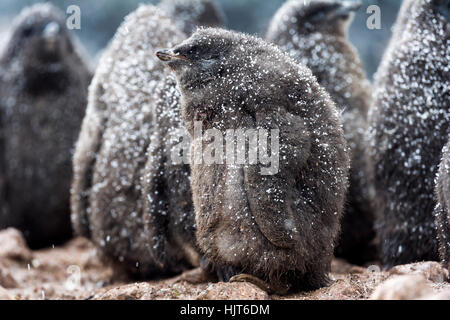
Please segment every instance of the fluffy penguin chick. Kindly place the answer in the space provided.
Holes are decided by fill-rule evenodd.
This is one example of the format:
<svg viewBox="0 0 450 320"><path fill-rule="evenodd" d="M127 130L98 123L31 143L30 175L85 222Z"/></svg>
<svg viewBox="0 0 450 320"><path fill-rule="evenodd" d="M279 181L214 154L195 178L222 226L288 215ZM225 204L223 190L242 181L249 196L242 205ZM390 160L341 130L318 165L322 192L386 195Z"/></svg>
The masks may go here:
<svg viewBox="0 0 450 320"><path fill-rule="evenodd" d="M152 246L144 225L143 211L145 195L143 191L144 172L153 124L153 109L156 102L155 90L168 74L154 56L154 50L182 41L186 37L162 11L153 6L140 6L137 10L126 17L100 61L90 89L87 112L77 146L74 161L74 176L72 200L73 218L74 227L79 234L90 237L98 247L101 254L115 265L118 269L124 269L128 275L139 278L146 278L183 270L183 262L178 259L178 250L172 251L166 249L167 261L160 261Z"/></svg>
<svg viewBox="0 0 450 320"><path fill-rule="evenodd" d="M342 231L336 255L347 259L353 263L361 264L376 259L376 246L372 243L375 235L374 226L373 189L370 182L372 177L371 167L366 149L365 132L367 128L367 113L370 105L371 93L370 85L366 78L362 63L355 48L350 44L347 38L347 30L353 15L352 11L358 9L360 4L356 2L316 0L312 1L290 0L282 7L273 18L266 36L267 40L276 44L299 62L309 67L320 83L330 94L340 111L345 133L351 152L350 186L342 224Z"/></svg>
<svg viewBox="0 0 450 320"><path fill-rule="evenodd" d="M70 191L72 150L80 129L86 105L87 89L92 75L83 57L77 42L71 36L65 26L64 14L50 4L39 4L26 9L16 18L11 31L11 36L0 59L0 228L15 227L23 231L30 247L41 247L59 243L71 237L70 210Z"/></svg>
<svg viewBox="0 0 450 320"><path fill-rule="evenodd" d="M185 125L191 137L191 184L196 215L197 239L200 248L217 272L221 281L242 273L248 274L242 278L256 277L268 284L273 292L284 293L290 289L319 287L327 284L330 265L346 193L349 159L338 113L328 94L320 87L309 69L300 66L274 46L254 37L218 29L201 29L190 38L171 50L160 51L156 53L175 73L182 96L182 112ZM256 149L254 135L247 144L249 148L235 147L232 129L257 130L259 145ZM204 144L198 134L199 129L204 131L206 141L214 137L216 149ZM222 137L226 137L227 159L221 158L223 143ZM237 161L246 153L247 162ZM257 149L259 153L258 162L254 156Z"/></svg>
<svg viewBox="0 0 450 320"><path fill-rule="evenodd" d="M198 26L209 27L222 27L225 22L225 15L222 9L215 0L162 0L158 6L168 14L175 22L180 29L187 35L191 35Z"/></svg>
<svg viewBox="0 0 450 320"><path fill-rule="evenodd" d="M442 149L448 138L450 115L449 111L450 97L448 86L449 81L450 37L450 19L449 0L421 0L415 2L411 9L410 18L401 37L386 63L389 72L384 79L375 90L374 102L370 114L370 127L371 151L374 165L377 196L377 230L380 241L380 255L386 267L423 260L438 260L436 231L433 210L435 206L434 193L434 179L440 159Z"/></svg>
<svg viewBox="0 0 450 320"><path fill-rule="evenodd" d="M440 244L439 251L441 259L446 267L450 270L450 142L444 147L443 151L442 160L439 168L436 185L436 193L438 201L438 205L436 206L435 213L438 235Z"/></svg>

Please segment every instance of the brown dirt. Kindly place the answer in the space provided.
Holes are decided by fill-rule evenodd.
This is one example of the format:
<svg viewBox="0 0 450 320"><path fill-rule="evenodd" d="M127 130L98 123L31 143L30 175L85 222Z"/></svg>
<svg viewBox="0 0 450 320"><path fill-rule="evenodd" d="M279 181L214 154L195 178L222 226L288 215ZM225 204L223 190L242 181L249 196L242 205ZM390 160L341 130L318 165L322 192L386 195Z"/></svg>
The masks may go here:
<svg viewBox="0 0 450 320"><path fill-rule="evenodd" d="M13 228L0 232L0 299L121 299L196 299L200 300L215 299L249 299L254 300L275 299L304 300L341 300L386 299L450 299L449 272L435 262L424 262L396 267L389 271L381 271L376 265L365 268L354 266L337 259L333 261L331 277L333 281L329 287L310 292L303 292L283 297L270 295L249 283L206 283L198 285L192 285L185 282L176 282L176 278L137 283L125 283L114 280L112 270L101 263L92 244L87 239L77 238L60 247L36 251L30 251L25 245L21 234Z"/></svg>

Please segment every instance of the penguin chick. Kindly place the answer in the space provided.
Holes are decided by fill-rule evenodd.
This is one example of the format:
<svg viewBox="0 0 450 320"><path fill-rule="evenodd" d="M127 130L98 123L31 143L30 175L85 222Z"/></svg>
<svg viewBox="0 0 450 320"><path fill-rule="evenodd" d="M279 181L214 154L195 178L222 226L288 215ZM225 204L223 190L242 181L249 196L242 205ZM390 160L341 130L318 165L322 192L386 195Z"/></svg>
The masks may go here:
<svg viewBox="0 0 450 320"><path fill-rule="evenodd" d="M450 269L450 142L443 148L442 159L436 180L436 194L438 203L435 209L435 215L440 246L439 249L440 256L443 263L446 268Z"/></svg>
<svg viewBox="0 0 450 320"><path fill-rule="evenodd" d="M61 243L72 236L70 220L70 192L72 148L78 135L86 106L87 90L92 75L79 43L74 39L65 26L64 14L50 4L38 4L23 10L13 23L10 38L0 58L0 224L0 228L15 227L22 231L29 245L32 249Z"/></svg>
<svg viewBox="0 0 450 320"><path fill-rule="evenodd" d="M353 263L358 264L376 260L376 247L373 243L375 235L374 227L373 188L371 188L372 173L366 146L365 133L367 129L367 113L370 105L371 89L358 53L348 40L348 27L353 17L353 11L359 8L359 2L316 0L306 2L302 0L291 0L281 7L274 17L267 32L266 39L275 44L288 53L297 61L309 67L320 83L330 94L341 114L345 135L351 151L350 183L346 207L342 223L342 231L336 252L337 256L345 258Z"/></svg>
<svg viewBox="0 0 450 320"><path fill-rule="evenodd" d="M447 141L450 116L449 110L450 94L448 88L448 63L450 56L449 0L421 0L414 2L409 20L401 37L385 65L389 71L384 79L375 90L374 101L370 113L370 125L369 132L371 153L375 172L375 184L377 195L377 220L376 227L380 243L380 253L383 264L387 267L424 260L438 260L437 240L433 210L436 204L434 198L434 179L439 163L442 149Z"/></svg>
<svg viewBox="0 0 450 320"><path fill-rule="evenodd" d="M159 3L158 7L167 13L175 22L180 29L188 36L192 34L198 26L209 27L220 27L224 26L226 20L224 12L216 0L163 0Z"/></svg>
<svg viewBox="0 0 450 320"><path fill-rule="evenodd" d="M160 9L150 5L140 7L134 12L127 16L102 57L90 88L87 112L77 145L74 160L74 175L72 199L72 217L75 230L80 234L90 237L98 248L102 256L113 265L118 272L124 271L127 275L137 278L146 278L175 273L183 271L184 263L178 259L178 250L166 251L167 261L175 260L174 264L158 260L160 256L150 244L151 240L144 227L144 203L147 195L143 192L144 174L150 140L153 130L153 114L157 97L155 93L156 89L165 79L167 72L152 53L158 48L170 46L187 38Z"/></svg>
<svg viewBox="0 0 450 320"><path fill-rule="evenodd" d="M248 274L247 278L255 277L267 283L273 292L285 293L289 290L317 288L326 285L345 197L349 162L346 144L336 108L330 97L319 85L309 69L297 64L277 48L255 37L218 29L200 29L190 38L172 49L156 52L175 74L182 97L182 113L185 126L191 137L191 184L196 215L197 237L198 245L222 281L239 278L241 274ZM259 137L259 161L254 163L255 144L249 141L249 148L234 148L234 136L239 130L256 130ZM204 146L202 136L198 136L199 130L213 136L219 147ZM221 135L231 147L225 160L220 158L222 144ZM243 165L236 159L244 154L247 160ZM272 155L267 159L268 149Z"/></svg>

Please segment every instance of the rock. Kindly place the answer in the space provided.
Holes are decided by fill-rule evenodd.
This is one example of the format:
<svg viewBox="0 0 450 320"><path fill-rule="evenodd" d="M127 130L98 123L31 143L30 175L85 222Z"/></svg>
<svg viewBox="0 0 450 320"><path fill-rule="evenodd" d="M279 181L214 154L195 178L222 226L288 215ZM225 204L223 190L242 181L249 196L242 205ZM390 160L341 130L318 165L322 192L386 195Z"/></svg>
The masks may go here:
<svg viewBox="0 0 450 320"><path fill-rule="evenodd" d="M95 249L95 248L90 240L86 238L82 237L76 237L69 241L65 244L65 247L71 247L74 249L82 251L85 250L90 250Z"/></svg>
<svg viewBox="0 0 450 320"><path fill-rule="evenodd" d="M175 283L186 282L190 284L197 284L213 282L215 278L213 275L207 272L203 269L203 268L199 267L194 269L183 272L182 274L176 277L172 280L172 283Z"/></svg>
<svg viewBox="0 0 450 320"><path fill-rule="evenodd" d="M422 275L402 275L391 278L384 282L376 288L370 299L373 300L406 300L419 299L423 297L432 295L433 293L432 289L427 283L426 278Z"/></svg>
<svg viewBox="0 0 450 320"><path fill-rule="evenodd" d="M440 263L436 262L419 262L421 263L416 263L405 265L401 265L394 267L389 271L390 275L423 275L427 279L431 281L436 283L440 283L444 282L449 279L449 270L445 269Z"/></svg>
<svg viewBox="0 0 450 320"><path fill-rule="evenodd" d="M194 286L181 283L171 283L167 281L137 283L119 286L106 291L93 297L94 300L154 300L158 299L163 300L169 300L178 299L191 300L196 298L202 291L206 289L206 285Z"/></svg>
<svg viewBox="0 0 450 320"><path fill-rule="evenodd" d="M264 291L252 284L244 282L242 283L225 283L222 282L218 283L211 284L195 299L200 300L269 300L269 295Z"/></svg>
<svg viewBox="0 0 450 320"><path fill-rule="evenodd" d="M27 247L26 242L21 232L13 228L9 228L4 230L0 231L0 244L1 242L0 250L0 258L5 258L25 262L30 262L32 259L32 254L29 248Z"/></svg>
<svg viewBox="0 0 450 320"><path fill-rule="evenodd" d="M366 290L362 282L358 281L358 277L350 276L344 279L339 279L334 282L330 287L326 288L326 290L329 296L333 297L334 300L336 298L344 300L350 299L353 297L358 297L358 299L363 298Z"/></svg>
<svg viewBox="0 0 450 320"><path fill-rule="evenodd" d="M7 290L0 286L0 300L13 300L13 297L9 294Z"/></svg>
<svg viewBox="0 0 450 320"><path fill-rule="evenodd" d="M96 300L144 300L167 299L180 299L215 300L223 300L227 299L240 300L264 300L269 299L269 294L250 283L205 283L193 285L184 281L180 281L179 277L162 281L136 283L114 287L92 298Z"/></svg>
<svg viewBox="0 0 450 320"><path fill-rule="evenodd" d="M152 288L145 283L135 283L128 285L120 286L109 290L97 297L92 298L95 300L138 300L142 298L146 291L151 294Z"/></svg>
<svg viewBox="0 0 450 320"><path fill-rule="evenodd" d="M12 240L16 237L21 240L20 233L14 230L0 233L0 288L0 299L28 300L57 299L135 300L178 299L188 300L201 299L235 299L346 300L379 299L384 298L388 299L413 298L431 300L450 299L450 282L437 283L424 279L428 277L435 280L444 272L436 263L423 263L397 267L390 271L382 271L376 265L365 268L356 267L343 261L335 260L330 276L333 281L330 286L312 291L301 291L285 296L267 295L267 293L248 283L213 283L207 279L194 285L191 280L196 280L200 270L191 270L182 277L175 277L168 279L155 279L149 282L131 283L112 276L112 270L98 259L92 244L85 239L79 238L69 242L63 246L35 251L28 263L2 257L7 256L30 258L31 254L25 245L16 245L23 254L14 254ZM399 284L395 283L386 289L388 282L402 277L407 277ZM417 290L417 276L422 284L422 289ZM414 273L412 282L404 273ZM408 289L408 283L416 288ZM190 281L181 281L188 278Z"/></svg>
<svg viewBox="0 0 450 320"><path fill-rule="evenodd" d="M361 267L352 265L343 259L336 258L332 260L331 269L333 273L340 274L345 274L352 273L350 274L359 273L363 273L368 269Z"/></svg>
<svg viewBox="0 0 450 320"><path fill-rule="evenodd" d="M423 300L450 300L450 290L446 290L446 291L441 292L437 294L429 295L422 298L420 299Z"/></svg>
<svg viewBox="0 0 450 320"><path fill-rule="evenodd" d="M367 299L370 295L374 286L380 283L384 279L383 275L366 272L364 273L360 273L348 274L344 276L341 275L339 279L335 279L329 287L322 288L311 292L305 292L296 298L303 296L308 299L319 300L355 300Z"/></svg>
<svg viewBox="0 0 450 320"><path fill-rule="evenodd" d="M0 267L0 286L1 286L5 288L14 288L18 287L18 285L16 281L9 272L8 270L1 268L1 265Z"/></svg>

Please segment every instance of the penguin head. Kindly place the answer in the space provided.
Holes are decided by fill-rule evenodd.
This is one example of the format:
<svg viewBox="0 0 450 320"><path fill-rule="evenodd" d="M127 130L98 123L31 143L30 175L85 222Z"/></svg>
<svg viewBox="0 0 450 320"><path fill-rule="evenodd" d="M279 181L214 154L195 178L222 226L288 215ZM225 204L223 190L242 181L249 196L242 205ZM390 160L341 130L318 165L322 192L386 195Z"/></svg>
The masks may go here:
<svg viewBox="0 0 450 320"><path fill-rule="evenodd" d="M186 35L190 35L199 27L222 27L225 23L225 15L215 0L163 0L158 6L169 15Z"/></svg>
<svg viewBox="0 0 450 320"><path fill-rule="evenodd" d="M338 34L344 34L353 17L353 13L361 7L361 2L358 0L291 0L285 4L284 8L281 9L279 13L284 24L287 30L294 30L299 34L308 34L314 32L318 32Z"/></svg>
<svg viewBox="0 0 450 320"><path fill-rule="evenodd" d="M450 0L433 0L432 3L433 6L437 13L440 15L448 22L450 21Z"/></svg>
<svg viewBox="0 0 450 320"><path fill-rule="evenodd" d="M9 59L19 59L25 67L44 70L50 65L55 66L73 52L73 49L69 33L65 27L63 14L57 9L49 4L38 4L24 10L15 21L11 37L6 53Z"/></svg>
<svg viewBox="0 0 450 320"><path fill-rule="evenodd" d="M165 62L168 66L175 74L181 86L188 86L191 88L200 87L222 75L225 69L230 66L230 59L232 47L235 45L235 37L232 32L213 28L203 28L198 30L188 39L171 49L157 50L156 55L161 61ZM239 60L235 57L235 62Z"/></svg>

